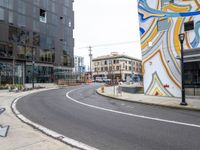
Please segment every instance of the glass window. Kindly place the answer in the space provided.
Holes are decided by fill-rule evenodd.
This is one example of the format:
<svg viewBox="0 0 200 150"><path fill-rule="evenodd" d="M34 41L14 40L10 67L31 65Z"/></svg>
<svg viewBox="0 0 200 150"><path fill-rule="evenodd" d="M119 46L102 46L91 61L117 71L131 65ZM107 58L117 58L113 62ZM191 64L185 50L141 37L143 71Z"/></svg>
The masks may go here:
<svg viewBox="0 0 200 150"><path fill-rule="evenodd" d="M18 29L16 27L10 26L9 27L9 40L13 42L17 42L18 40Z"/></svg>
<svg viewBox="0 0 200 150"><path fill-rule="evenodd" d="M42 7L44 7L46 9L48 5L48 1L46 0L41 0Z"/></svg>
<svg viewBox="0 0 200 150"><path fill-rule="evenodd" d="M33 30L39 32L39 22L35 20L33 22Z"/></svg>
<svg viewBox="0 0 200 150"><path fill-rule="evenodd" d="M23 46L18 45L17 48L17 57L21 59L25 59L25 53L26 55L25 47Z"/></svg>
<svg viewBox="0 0 200 150"><path fill-rule="evenodd" d="M13 10L14 2L13 0L8 0L8 8Z"/></svg>
<svg viewBox="0 0 200 150"><path fill-rule="evenodd" d="M32 60L32 48L30 47L26 47L26 59L31 60Z"/></svg>
<svg viewBox="0 0 200 150"><path fill-rule="evenodd" d="M4 7L8 8L9 6L9 0L1 0L4 1Z"/></svg>
<svg viewBox="0 0 200 150"><path fill-rule="evenodd" d="M40 0L33 0L33 2L35 5L39 6L40 2Z"/></svg>
<svg viewBox="0 0 200 150"><path fill-rule="evenodd" d="M9 23L13 23L13 12L9 11L8 16L8 21Z"/></svg>
<svg viewBox="0 0 200 150"><path fill-rule="evenodd" d="M70 7L69 6L70 3L69 0L64 0L65 7L66 6Z"/></svg>
<svg viewBox="0 0 200 150"><path fill-rule="evenodd" d="M0 8L0 20L4 20L4 9L2 8Z"/></svg>
<svg viewBox="0 0 200 150"><path fill-rule="evenodd" d="M40 46L40 35L38 33L34 32L33 33L33 45L38 46Z"/></svg>
<svg viewBox="0 0 200 150"><path fill-rule="evenodd" d="M46 35L41 34L40 37L40 46L42 49L46 49L46 42L47 40Z"/></svg>
<svg viewBox="0 0 200 150"><path fill-rule="evenodd" d="M39 8L35 7L33 7L33 12L32 16L35 18L38 18L39 14Z"/></svg>
<svg viewBox="0 0 200 150"><path fill-rule="evenodd" d="M4 1L2 0L0 0L0 6L4 7L2 6L4 6Z"/></svg>
<svg viewBox="0 0 200 150"><path fill-rule="evenodd" d="M26 14L26 6L25 2L24 2L20 0L18 0L18 12L23 13L21 14Z"/></svg>
<svg viewBox="0 0 200 150"><path fill-rule="evenodd" d="M5 45L1 45L0 43L0 56L2 57L6 57L6 46Z"/></svg>
<svg viewBox="0 0 200 150"><path fill-rule="evenodd" d="M56 6L54 2L52 2L52 7L51 11L55 13L56 11Z"/></svg>
<svg viewBox="0 0 200 150"><path fill-rule="evenodd" d="M58 17L54 14L52 14L52 24L55 24L55 26L58 22Z"/></svg>
<svg viewBox="0 0 200 150"><path fill-rule="evenodd" d="M66 16L67 16L67 7L63 7L63 15Z"/></svg>
<svg viewBox="0 0 200 150"><path fill-rule="evenodd" d="M26 17L22 15L18 15L18 26L25 27L26 25Z"/></svg>
<svg viewBox="0 0 200 150"><path fill-rule="evenodd" d="M47 14L46 10L42 9L40 9L40 19L39 17L40 21L40 22L47 23Z"/></svg>

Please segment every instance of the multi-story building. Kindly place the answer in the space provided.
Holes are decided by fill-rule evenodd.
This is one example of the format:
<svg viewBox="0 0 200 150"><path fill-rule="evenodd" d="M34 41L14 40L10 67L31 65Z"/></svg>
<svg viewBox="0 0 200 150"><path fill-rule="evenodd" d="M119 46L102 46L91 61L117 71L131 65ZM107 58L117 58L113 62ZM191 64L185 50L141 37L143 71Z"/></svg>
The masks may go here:
<svg viewBox="0 0 200 150"><path fill-rule="evenodd" d="M123 54L119 54L115 52L114 52L109 55L102 56L92 59L92 67L94 80L97 77L107 77L108 79L115 80L121 80L125 81L129 78L130 79L134 77L139 77L141 80L142 75L141 70L142 72L141 65L141 60L128 56Z"/></svg>
<svg viewBox="0 0 200 150"><path fill-rule="evenodd" d="M84 57L79 56L75 56L74 59L74 72L79 73L83 73L87 70L84 69L86 69L84 63Z"/></svg>
<svg viewBox="0 0 200 150"><path fill-rule="evenodd" d="M175 0L138 0L139 15L140 25L141 43L143 62L144 84L144 88L145 94L150 95L162 96L177 97L181 97L181 90L182 86L181 77L181 67L180 60L181 52L181 47L179 39L179 34L184 32L185 38L183 45L184 51L184 78L185 84L192 88L196 87L200 85L200 38L199 34L200 22L200 18L199 1ZM187 95L190 89L186 87L186 93Z"/></svg>
<svg viewBox="0 0 200 150"><path fill-rule="evenodd" d="M47 83L52 82L58 78L62 78L65 72L72 72L73 64L74 66L73 53L74 41L73 37L74 19L73 4L73 0L0 0L0 32L1 30L0 39L0 66L1 82L2 84L9 83L31 83L34 76L34 82L41 83Z"/></svg>

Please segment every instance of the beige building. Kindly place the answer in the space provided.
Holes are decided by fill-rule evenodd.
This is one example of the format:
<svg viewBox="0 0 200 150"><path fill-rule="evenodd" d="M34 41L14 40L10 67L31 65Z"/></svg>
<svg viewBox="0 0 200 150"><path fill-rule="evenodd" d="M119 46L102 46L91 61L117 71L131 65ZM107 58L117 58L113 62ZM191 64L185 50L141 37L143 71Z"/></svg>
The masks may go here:
<svg viewBox="0 0 200 150"><path fill-rule="evenodd" d="M92 59L92 68L94 80L97 77L107 77L108 79L115 80L121 80L126 81L132 79L130 78L140 80L142 79L142 69L141 64L142 66L142 61L138 59L122 54L119 54L115 52L114 52L109 55L102 56Z"/></svg>

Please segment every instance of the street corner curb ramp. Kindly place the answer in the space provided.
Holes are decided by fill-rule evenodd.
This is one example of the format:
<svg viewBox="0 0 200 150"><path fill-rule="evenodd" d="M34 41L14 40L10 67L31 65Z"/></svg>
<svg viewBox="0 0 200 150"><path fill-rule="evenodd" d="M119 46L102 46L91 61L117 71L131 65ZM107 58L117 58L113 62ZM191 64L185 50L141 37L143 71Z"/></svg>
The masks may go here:
<svg viewBox="0 0 200 150"><path fill-rule="evenodd" d="M0 124L0 137L6 137L8 133L9 127L11 126L7 125L3 126ZM0 108L0 116L4 111L5 113L6 109L1 107Z"/></svg>

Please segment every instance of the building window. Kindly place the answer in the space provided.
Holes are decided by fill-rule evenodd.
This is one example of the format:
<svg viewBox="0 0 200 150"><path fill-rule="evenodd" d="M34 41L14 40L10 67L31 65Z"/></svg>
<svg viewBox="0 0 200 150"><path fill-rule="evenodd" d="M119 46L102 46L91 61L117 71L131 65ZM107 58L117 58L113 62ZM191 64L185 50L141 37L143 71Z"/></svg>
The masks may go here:
<svg viewBox="0 0 200 150"><path fill-rule="evenodd" d="M40 22L47 23L47 14L46 10L42 9L40 9L40 19L39 17L40 21Z"/></svg>
<svg viewBox="0 0 200 150"><path fill-rule="evenodd" d="M18 0L18 12L23 13L21 14L26 14L26 6L25 2L24 2L20 0Z"/></svg>
<svg viewBox="0 0 200 150"><path fill-rule="evenodd" d="M35 20L33 22L33 30L39 32L39 22Z"/></svg>
<svg viewBox="0 0 200 150"><path fill-rule="evenodd" d="M107 65L107 61L104 61L104 65Z"/></svg>
<svg viewBox="0 0 200 150"><path fill-rule="evenodd" d="M8 16L8 22L12 24L14 23L13 18L13 12L9 11Z"/></svg>
<svg viewBox="0 0 200 150"><path fill-rule="evenodd" d="M26 17L22 15L18 15L18 26L23 27L27 26L26 25Z"/></svg>
<svg viewBox="0 0 200 150"><path fill-rule="evenodd" d="M184 31L187 31L194 30L194 21L188 21L190 22L185 22L184 25Z"/></svg>
<svg viewBox="0 0 200 150"><path fill-rule="evenodd" d="M52 12L54 12L55 14L56 10L56 6L54 2L52 2L52 7L51 8Z"/></svg>
<svg viewBox="0 0 200 150"><path fill-rule="evenodd" d="M8 8L12 10L13 10L14 2L13 0L7 0L8 2Z"/></svg>
<svg viewBox="0 0 200 150"><path fill-rule="evenodd" d="M21 59L25 59L26 51L24 46L22 46L18 45L17 48L17 57Z"/></svg>
<svg viewBox="0 0 200 150"><path fill-rule="evenodd" d="M4 9L2 8L0 8L0 20L4 20Z"/></svg>
<svg viewBox="0 0 200 150"><path fill-rule="evenodd" d="M40 35L38 33L34 32L33 33L33 45L38 46L40 46Z"/></svg>

